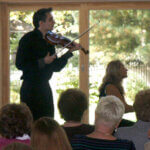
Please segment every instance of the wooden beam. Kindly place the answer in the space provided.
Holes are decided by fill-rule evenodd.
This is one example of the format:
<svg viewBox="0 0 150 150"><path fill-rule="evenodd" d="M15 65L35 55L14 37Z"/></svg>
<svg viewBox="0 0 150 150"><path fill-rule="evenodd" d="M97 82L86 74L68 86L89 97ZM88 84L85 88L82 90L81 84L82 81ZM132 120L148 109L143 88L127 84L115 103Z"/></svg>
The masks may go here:
<svg viewBox="0 0 150 150"><path fill-rule="evenodd" d="M2 90L1 88L2 93L1 106L7 103L9 103L9 33L8 35L9 31L9 24L8 19L9 21L9 15L7 7L7 4L3 4L0 6L1 8L1 42L2 40L1 45L1 66L2 64L1 71L1 81L2 87L1 86Z"/></svg>
<svg viewBox="0 0 150 150"><path fill-rule="evenodd" d="M77 4L64 4L66 5L62 4L53 4L45 3L41 4L37 3L36 4L32 3L30 4L8 4L10 11L13 10L21 10L19 11L29 10L33 11L37 10L41 8L45 8L52 7L54 11L55 10L75 10L79 9L79 6L81 5Z"/></svg>
<svg viewBox="0 0 150 150"><path fill-rule="evenodd" d="M93 10L97 10L104 9L102 10L109 9L109 10L116 9L150 9L150 1L144 2L127 2L123 1L125 2L108 2L110 3L105 2L93 3L95 2L89 3L81 3L65 3L67 4L61 3L49 3L45 2L41 3L41 4L37 2L38 3L28 3L24 4L22 3L18 3L8 4L10 10L36 10L40 8L52 7L55 10L78 10L82 4L84 5L85 4L89 7L86 8Z"/></svg>
<svg viewBox="0 0 150 150"><path fill-rule="evenodd" d="M46 3L44 2L49 3L90 3L105 2L141 2L141 0L0 0L1 3L9 3L13 4L20 3ZM149 2L150 0L142 0L142 2Z"/></svg>
<svg viewBox="0 0 150 150"><path fill-rule="evenodd" d="M80 85L79 85L81 90L85 93L86 93L86 94L89 99L89 55L85 55L81 50L80 53L80 65L79 78L80 76L79 80ZM89 13L87 8L87 4L82 4L80 7L80 16L79 21L80 27L79 25L80 34L84 32L86 28L87 30L89 26ZM88 31L85 35L80 38L80 42L82 46L86 49L90 48L88 47L89 43L89 35ZM89 121L89 112L88 109L84 116L83 121L83 122L88 123Z"/></svg>
<svg viewBox="0 0 150 150"><path fill-rule="evenodd" d="M88 9L95 10L97 10L104 9L102 10L107 9L111 10L114 9L149 9L150 7L150 2L145 2L141 1L143 2L117 2L103 3L105 2L99 3L88 3L87 6L88 4Z"/></svg>

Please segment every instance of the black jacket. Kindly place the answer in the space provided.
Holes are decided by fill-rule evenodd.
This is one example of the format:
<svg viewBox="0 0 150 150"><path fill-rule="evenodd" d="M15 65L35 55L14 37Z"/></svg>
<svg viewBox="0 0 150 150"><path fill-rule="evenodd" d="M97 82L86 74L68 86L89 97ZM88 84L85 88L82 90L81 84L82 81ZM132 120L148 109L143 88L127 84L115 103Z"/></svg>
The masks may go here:
<svg viewBox="0 0 150 150"><path fill-rule="evenodd" d="M57 72L61 70L67 64L67 60L72 56L72 53L68 52L59 58L57 58L50 64L44 64L44 58L47 54L49 51L51 56L52 55L55 53L55 48L54 46L49 44L44 38L43 40L42 34L39 30L35 29L34 30L24 35L19 42L19 44L16 57L16 66L18 69L23 71L23 74L21 78L22 79L29 81L48 81L51 77L53 73L53 72Z"/></svg>

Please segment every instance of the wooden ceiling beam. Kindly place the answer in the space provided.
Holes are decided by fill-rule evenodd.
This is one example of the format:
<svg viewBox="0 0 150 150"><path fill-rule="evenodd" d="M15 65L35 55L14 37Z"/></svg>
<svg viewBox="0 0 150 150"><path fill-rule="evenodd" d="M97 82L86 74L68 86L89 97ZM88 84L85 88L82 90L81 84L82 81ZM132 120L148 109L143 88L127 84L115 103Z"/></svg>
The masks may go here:
<svg viewBox="0 0 150 150"><path fill-rule="evenodd" d="M119 0L0 0L0 3L5 3L14 4L19 3L17 4L21 3L19 4L32 3L60 3L58 4L63 3L90 3L105 2L123 2L121 3L126 2L141 2L141 0L123 0L125 1ZM150 2L150 0L142 0L142 2Z"/></svg>

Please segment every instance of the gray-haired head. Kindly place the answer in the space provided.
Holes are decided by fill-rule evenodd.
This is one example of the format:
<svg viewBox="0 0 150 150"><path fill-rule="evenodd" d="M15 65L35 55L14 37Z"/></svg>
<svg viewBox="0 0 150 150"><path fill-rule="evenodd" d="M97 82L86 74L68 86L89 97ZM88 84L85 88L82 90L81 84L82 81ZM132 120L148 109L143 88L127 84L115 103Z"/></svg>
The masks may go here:
<svg viewBox="0 0 150 150"><path fill-rule="evenodd" d="M119 123L122 118L123 114L124 114L125 110L124 104L122 103L120 99L115 96L105 96L107 97L102 97L99 102L95 111L96 117L95 125L96 124L102 122L110 126L110 127L114 127L115 129L115 126Z"/></svg>

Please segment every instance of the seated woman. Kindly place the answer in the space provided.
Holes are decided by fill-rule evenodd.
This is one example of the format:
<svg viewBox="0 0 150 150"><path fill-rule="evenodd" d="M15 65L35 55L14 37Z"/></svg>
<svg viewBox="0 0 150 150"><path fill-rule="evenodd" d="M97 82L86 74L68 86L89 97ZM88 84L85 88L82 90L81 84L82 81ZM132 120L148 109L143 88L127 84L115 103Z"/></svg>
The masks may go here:
<svg viewBox="0 0 150 150"><path fill-rule="evenodd" d="M16 142L9 144L2 149L3 150L32 150L32 148L28 145L22 143Z"/></svg>
<svg viewBox="0 0 150 150"><path fill-rule="evenodd" d="M33 149L34 150L72 150L71 146L68 140L64 130L63 129L56 121L51 118L47 117L43 117L37 120L36 120L33 126L31 134L31 145Z"/></svg>
<svg viewBox="0 0 150 150"><path fill-rule="evenodd" d="M31 130L31 127L33 119L32 115L29 109L25 104L21 103L22 104L8 104L4 106L0 109L0 145L0 150L5 146L11 143L15 142L19 142L23 143L28 144L30 143L30 139L29 135Z"/></svg>
<svg viewBox="0 0 150 150"><path fill-rule="evenodd" d="M122 84L123 79L127 77L127 70L121 61L117 60L113 60L115 61L111 61L107 66L105 76L104 76L102 84L99 89L100 97L102 97L108 95L113 95L117 97L124 103L125 107L125 113L132 112L134 111L133 106L127 104L124 97L124 90ZM134 122L127 120L123 119L120 125L121 126L131 126L135 123Z"/></svg>
<svg viewBox="0 0 150 150"><path fill-rule="evenodd" d="M70 141L72 137L77 134L83 134L85 135L90 133L94 131L94 126L86 124L81 123L82 118L85 111L88 107L88 101L86 96L81 90L77 89L67 89L66 91L62 92L59 98L58 103L58 107L62 118L66 121L62 127L63 127L66 132L69 139Z"/></svg>
<svg viewBox="0 0 150 150"><path fill-rule="evenodd" d="M113 149L116 150L118 149L123 150L136 150L132 141L117 139L117 138L113 136L113 132L118 126L121 120L125 110L124 104L115 96L108 96L101 98L97 106L95 113L95 131L87 135L75 135L77 136L73 139L72 139L71 143L73 150L88 150L86 149L95 150Z"/></svg>

